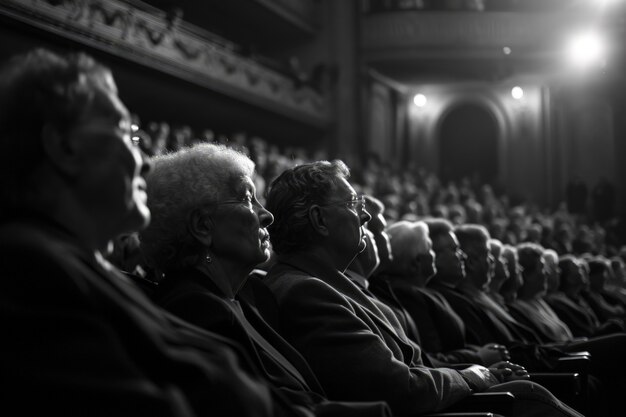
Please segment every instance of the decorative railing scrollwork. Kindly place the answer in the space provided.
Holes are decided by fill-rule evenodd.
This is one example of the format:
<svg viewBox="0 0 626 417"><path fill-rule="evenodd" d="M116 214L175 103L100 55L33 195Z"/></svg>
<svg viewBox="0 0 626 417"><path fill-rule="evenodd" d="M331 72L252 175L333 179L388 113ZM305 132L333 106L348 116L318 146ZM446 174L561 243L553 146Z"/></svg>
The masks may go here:
<svg viewBox="0 0 626 417"><path fill-rule="evenodd" d="M180 11L176 10L167 13L135 0L1 0L0 5L0 14L125 58L152 67L226 95L299 121L319 127L326 126L328 119L326 98L319 92L307 86L298 85L290 78L237 53L237 45L183 21Z"/></svg>

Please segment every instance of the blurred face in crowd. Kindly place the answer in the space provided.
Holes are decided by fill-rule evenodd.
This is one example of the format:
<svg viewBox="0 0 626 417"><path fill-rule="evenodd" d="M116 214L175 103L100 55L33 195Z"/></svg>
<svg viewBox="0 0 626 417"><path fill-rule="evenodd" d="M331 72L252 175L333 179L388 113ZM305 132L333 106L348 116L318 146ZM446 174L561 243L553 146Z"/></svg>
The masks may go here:
<svg viewBox="0 0 626 417"><path fill-rule="evenodd" d="M435 257L435 253L432 248L433 247L432 242L428 235L422 237L420 244L420 249L418 254L417 259L419 263L420 271L421 276L428 278L432 278L437 272Z"/></svg>
<svg viewBox="0 0 626 417"><path fill-rule="evenodd" d="M211 235L211 251L214 256L225 262L230 262L251 271L255 266L268 260L270 256L270 243L267 228L274 220L272 214L257 201L255 187L251 177L245 175L236 179L233 186L225 190L224 200L216 203L215 208L210 217L212 222Z"/></svg>
<svg viewBox="0 0 626 417"><path fill-rule="evenodd" d="M465 277L465 269L464 262L466 258L465 254L460 248L456 236L452 231L446 234L436 237L433 242L433 250L436 255L435 262L437 272L440 277L450 284L455 285Z"/></svg>
<svg viewBox="0 0 626 417"><path fill-rule="evenodd" d="M535 262L533 269L528 273L524 273L524 285L526 289L526 293L540 296L546 294L547 290L547 273L545 265L543 258L539 257Z"/></svg>
<svg viewBox="0 0 626 417"><path fill-rule="evenodd" d="M494 267L494 273L490 284L492 288L498 291L502 284L509 279L508 259L501 255L494 258L495 262Z"/></svg>
<svg viewBox="0 0 626 417"><path fill-rule="evenodd" d="M588 286L588 280L583 268L580 262L572 262L567 264L568 272L566 276L567 281L566 283L571 292L575 294L579 293Z"/></svg>
<svg viewBox="0 0 626 417"><path fill-rule="evenodd" d="M380 262L379 254L377 246L374 240L374 236L372 232L368 229L364 229L364 239L366 243L365 249L356 256L362 268L364 275L367 279L378 266Z"/></svg>
<svg viewBox="0 0 626 417"><path fill-rule="evenodd" d="M131 123L128 111L116 94L112 78L109 78L110 88L96 88L94 98L78 122L67 134L67 140L76 145L76 152L80 157L75 185L80 200L85 210L94 217L94 222L99 228L100 237L110 239L122 233L137 230L146 226L150 218L150 213L147 207L144 175L149 171L149 165L145 162L139 149L132 139Z"/></svg>
<svg viewBox="0 0 626 417"><path fill-rule="evenodd" d="M477 288L484 289L488 286L494 271L495 260L491 254L489 248L488 241L486 240L479 243L473 243L470 248L467 249L467 255L466 265L468 269L468 276L471 272L471 278Z"/></svg>
<svg viewBox="0 0 626 417"><path fill-rule="evenodd" d="M559 277L560 273L559 269L558 262L552 255L547 255L543 257L545 265L547 284L547 291L552 291L556 290L559 286Z"/></svg>
<svg viewBox="0 0 626 417"><path fill-rule="evenodd" d="M354 189L345 178L340 178L335 188L325 204L319 206L325 214L324 219L326 221L327 241L337 260L337 269L344 271L357 254L364 250L367 244L365 238L364 225L371 217L359 199L359 197Z"/></svg>
<svg viewBox="0 0 626 417"><path fill-rule="evenodd" d="M391 249L390 238L386 231L387 223L385 218L383 212L374 207L370 208L369 204L366 208L372 217L367 223L366 227L373 233L374 242L377 246L381 267L383 267L391 262L393 258Z"/></svg>
<svg viewBox="0 0 626 417"><path fill-rule="evenodd" d="M504 282L501 288L501 293L506 296L513 298L515 298L519 289L523 283L523 274L522 276L523 269L521 265L519 264L517 254L512 252L507 259L508 276L508 280Z"/></svg>

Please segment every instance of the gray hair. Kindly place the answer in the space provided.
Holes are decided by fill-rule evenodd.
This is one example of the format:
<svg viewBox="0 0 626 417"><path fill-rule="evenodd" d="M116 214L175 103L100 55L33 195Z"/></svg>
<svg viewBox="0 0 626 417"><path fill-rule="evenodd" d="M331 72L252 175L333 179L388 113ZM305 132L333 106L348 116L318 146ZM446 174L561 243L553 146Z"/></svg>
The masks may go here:
<svg viewBox="0 0 626 417"><path fill-rule="evenodd" d="M205 254L206 249L188 232L188 225L191 214L195 211L219 202L224 199L231 187L240 178L254 175L254 164L247 156L240 152L222 145L203 143L154 158L154 169L147 177L147 185L148 203L152 216L149 226L140 233L141 248L144 256L149 265L163 271L174 270L197 264Z"/></svg>
<svg viewBox="0 0 626 417"><path fill-rule="evenodd" d="M286 170L271 183L266 202L266 207L274 216L274 223L268 228L272 245L275 252L279 254L306 248L314 241L314 235L308 217L309 209L312 204L323 204L328 202L330 197L341 179L349 177L349 168L340 160L332 161L318 161L297 166Z"/></svg>
<svg viewBox="0 0 626 417"><path fill-rule="evenodd" d="M388 227L387 233L389 234L393 257L393 261L388 268L390 272L405 272L414 258L420 254L426 253L426 242L429 237L428 228L425 222L421 221L414 222L401 220Z"/></svg>

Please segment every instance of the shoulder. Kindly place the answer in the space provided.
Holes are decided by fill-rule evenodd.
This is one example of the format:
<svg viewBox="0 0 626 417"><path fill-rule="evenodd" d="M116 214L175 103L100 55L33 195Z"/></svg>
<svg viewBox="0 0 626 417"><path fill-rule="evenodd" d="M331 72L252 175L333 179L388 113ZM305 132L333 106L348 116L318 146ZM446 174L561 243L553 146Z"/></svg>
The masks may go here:
<svg viewBox="0 0 626 417"><path fill-rule="evenodd" d="M339 308L353 310L351 303L346 297L330 285L321 279L294 268L280 268L280 270L270 270L267 277L264 281L272 292L281 310L296 310L300 311L312 309L316 311L330 308L334 309Z"/></svg>

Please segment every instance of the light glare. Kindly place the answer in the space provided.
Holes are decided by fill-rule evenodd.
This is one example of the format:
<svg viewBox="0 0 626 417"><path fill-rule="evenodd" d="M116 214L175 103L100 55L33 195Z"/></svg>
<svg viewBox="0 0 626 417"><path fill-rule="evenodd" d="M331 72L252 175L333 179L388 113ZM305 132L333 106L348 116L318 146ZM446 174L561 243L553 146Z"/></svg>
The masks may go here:
<svg viewBox="0 0 626 417"><path fill-rule="evenodd" d="M603 61L604 51L604 45L601 38L595 33L591 32L587 32L579 35L571 40L568 51L570 59L574 64L580 67L587 67L594 64L598 64Z"/></svg>
<svg viewBox="0 0 626 417"><path fill-rule="evenodd" d="M424 107L426 104L427 103L427 99L425 95L421 94L416 94L414 97L413 101L416 106L419 107Z"/></svg>
<svg viewBox="0 0 626 417"><path fill-rule="evenodd" d="M517 100L521 99L523 97L524 93L522 88L518 86L516 86L512 88L511 93L512 97Z"/></svg>

